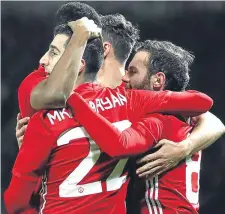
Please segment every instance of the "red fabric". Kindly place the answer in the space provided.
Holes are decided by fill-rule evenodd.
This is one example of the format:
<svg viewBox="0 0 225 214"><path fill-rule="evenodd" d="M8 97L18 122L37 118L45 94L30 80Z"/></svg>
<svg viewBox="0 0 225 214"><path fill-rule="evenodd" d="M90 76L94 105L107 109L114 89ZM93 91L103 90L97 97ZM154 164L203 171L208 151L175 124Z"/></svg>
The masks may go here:
<svg viewBox="0 0 225 214"><path fill-rule="evenodd" d="M30 201L32 194L34 194L38 184L40 176L42 176L43 173L54 142L54 138L52 137L51 132L47 129L43 123L42 119L39 118L37 113L30 119L30 123L24 136L23 144L20 149L12 171L12 177L11 182L8 188L5 193L5 202L8 213L16 213L20 211L23 211L30 207Z"/></svg>
<svg viewBox="0 0 225 214"><path fill-rule="evenodd" d="M37 110L33 109L30 103L30 99L32 90L34 89L36 85L47 78L46 76L47 74L42 66L39 66L38 70L36 70L29 74L22 82L19 87L18 92L18 99L20 111L22 115L22 117L31 117L36 111Z"/></svg>
<svg viewBox="0 0 225 214"><path fill-rule="evenodd" d="M103 151L113 156L123 156L135 154L145 151L151 147L154 141L164 138L177 142L185 139L192 128L185 123L172 116L149 115L144 118L135 121L133 125L122 133L112 126L109 122L89 108L88 104L76 93L69 98L68 102L78 120L85 128L91 136L97 143ZM192 179L189 179L187 170L197 170L196 172L192 172L191 177L195 174L199 174L200 166L199 162L194 162L194 168L186 167L185 163L181 164L177 168L166 173L163 177L148 181L140 195L142 199L140 201L141 213L146 214L150 212L159 213L161 208L165 214L171 214L176 212L180 212L189 214L198 212L198 196L194 196L195 202L189 201L193 194L198 194L198 191L192 192L197 183L192 183ZM130 92L128 100L128 109L132 112L142 116L144 113L150 113L149 110L154 111L164 111L184 113L186 115L195 113L190 111L198 110L197 114L209 110L212 104L212 99L201 93L192 91L190 92L185 92L183 98L181 93L171 93L169 97L167 92L159 93L155 93L158 99L152 100L150 98L146 99L135 95ZM133 110L131 106L137 106L137 104L141 107ZM148 110L148 101L148 99L152 101ZM172 102L182 102L174 106ZM188 103L183 103L187 97ZM144 92L147 97L150 93ZM127 113L134 118L133 114ZM140 183L135 186L141 186ZM131 104L133 100L134 105Z"/></svg>
<svg viewBox="0 0 225 214"><path fill-rule="evenodd" d="M129 119L133 122L131 127L122 132L112 126L110 122L103 117L94 112L79 94L75 93L68 99L68 103L72 109L77 119L85 128L92 138L92 139L96 141L102 150L111 156L123 156L136 155L147 151L159 138L163 128L163 117L154 115L148 118L147 123L145 119L140 119L137 121L138 117L140 118L148 113L155 112L167 112L173 113L177 112L185 115L190 114L192 115L196 113L191 111L203 112L209 110L212 104L209 97L201 93L192 91L180 93L165 91L160 92L146 91L136 91L128 91L127 95L128 103L128 109L127 114L129 115ZM89 122L91 121L95 122L95 126Z"/></svg>
<svg viewBox="0 0 225 214"><path fill-rule="evenodd" d="M114 170L118 171L126 163L127 159L123 159L113 158L102 152L89 136L72 117L67 109L61 110L43 111L35 114L30 121L24 138L24 142L18 155L13 170L13 174L11 183L5 195L5 202L8 210L12 213L29 207L29 197L34 191L40 177L44 172L43 183L41 192L42 200L42 204L40 208L43 213L72 213L80 214L92 212L93 213L126 213L125 202L127 185L129 180L127 177L128 171L126 167L120 174L113 174ZM140 116L146 113L144 112L158 111L171 100L171 92L156 93L157 99L149 99L149 92L126 92L124 88L120 87L113 90L108 88L102 88L94 84L84 84L76 89L94 110L110 121L108 122L120 124L121 129L129 128L130 124L125 123L131 116L127 112L135 113ZM24 190L20 189L20 185L15 189L13 185L18 178ZM13 200L6 195L14 196ZM97 126L90 121L95 128L99 128Z"/></svg>
<svg viewBox="0 0 225 214"><path fill-rule="evenodd" d="M180 114L183 116L187 116L192 117L197 116L211 109L211 108L213 104L213 100L207 95L203 93L197 91L191 90L187 90L189 91L179 92L172 92L171 97L170 95L170 100L168 100L167 105L164 106L164 109L162 106L161 112L168 112L176 115Z"/></svg>
<svg viewBox="0 0 225 214"><path fill-rule="evenodd" d="M198 175L197 179L197 183L199 183L200 165L200 153L196 153L194 156L199 157L194 162L190 157L183 161L173 169L172 169L167 172L153 178L151 180L145 181L142 179L138 179L136 185L135 183L136 189L137 198L140 198L139 203L141 207L141 214L149 214L151 210L153 214L161 213L162 210L164 214L182 213L187 214L197 214L199 206L198 200L199 188L194 190L193 189L196 185L196 179L193 183L192 177ZM183 122L172 116L163 116L170 120L170 124L167 128L163 130L162 138L174 141L175 142L179 142L185 139L192 129L189 125Z"/></svg>
<svg viewBox="0 0 225 214"><path fill-rule="evenodd" d="M178 92L166 91L154 92L156 91L128 90L127 93L128 100L128 104L130 104L130 109L133 115L144 115L149 112L151 113L154 112L168 113L173 114L185 116L196 116L206 112L212 107L213 101L210 97L203 93L196 91L190 91ZM139 110L139 112L136 111Z"/></svg>
<svg viewBox="0 0 225 214"><path fill-rule="evenodd" d="M166 123L161 115L157 114L153 114L147 118L148 120L144 119L144 118L137 122L133 123L131 127L126 129L122 132L111 124L111 123L99 114L95 113L84 100L81 96L75 93L68 101L72 108L77 120L84 126L86 130L90 135L95 142L100 146L101 150L105 152L112 157L117 156L124 156L137 155L146 151L153 146L153 143L158 141L160 138L164 123ZM90 123L91 120L93 123ZM93 126L94 122L95 126Z"/></svg>
<svg viewBox="0 0 225 214"><path fill-rule="evenodd" d="M24 138L24 142L18 155L13 171L12 183L19 174L19 182L23 183L23 179L26 179L24 189L28 189L24 193L26 197L20 192L19 188L15 188L10 185L6 193L9 192L15 196L13 201L6 197L7 210L12 210L13 214L20 210L24 210L29 204L28 198L35 188L30 188L30 183L37 182L40 176L44 173L42 189L40 193L42 197L40 209L44 213L74 213L78 214L89 213L126 213L125 202L127 185L129 180L127 177L128 172L126 168L117 176L112 173L118 164L123 164L125 168L126 159L120 160L111 157L100 151L96 145L90 150L90 145L95 145L82 130L77 122L70 115L69 110L60 110L44 111L36 113L30 120L27 131ZM105 116L111 119L111 122L118 122L126 119L126 102L121 101L115 92L113 92L115 101L112 107L106 111L102 112ZM96 104L99 99L111 98L111 91L99 88L92 85L85 87L80 87L76 90L81 90L82 94L86 99ZM72 172L76 173L76 169L83 177L78 183L79 176L73 176ZM97 158L97 162L93 164L93 159L88 156L89 152ZM79 135L66 135L70 129ZM79 168L80 165L84 163L88 161L84 167ZM116 180L107 180L111 175ZM18 197L24 198L16 203ZM95 185L96 181L100 184L96 187ZM83 191L86 195L81 197ZM84 133L80 137L79 133ZM86 187L87 183L91 187ZM87 168L87 172L83 171ZM93 193L88 192L93 190Z"/></svg>

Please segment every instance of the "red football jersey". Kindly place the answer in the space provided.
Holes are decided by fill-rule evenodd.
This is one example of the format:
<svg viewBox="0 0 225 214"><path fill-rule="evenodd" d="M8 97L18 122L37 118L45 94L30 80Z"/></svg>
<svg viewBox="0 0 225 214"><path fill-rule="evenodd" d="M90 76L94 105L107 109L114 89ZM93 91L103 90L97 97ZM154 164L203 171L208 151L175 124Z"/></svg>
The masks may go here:
<svg viewBox="0 0 225 214"><path fill-rule="evenodd" d="M111 156L127 156L136 155L146 151L161 139L168 139L177 142L184 140L191 131L192 127L173 116L165 116L158 114L153 114L143 117L136 121L132 121L132 126L121 132L112 126L106 119L95 113L88 107L80 96L75 94L71 107L73 108L75 115L78 111L77 117L79 121L86 129L90 135L96 142L102 150ZM189 214L197 213L198 209L199 180L200 166L201 152L197 153L180 164L175 168L169 171L162 176L157 176L148 181L144 181L141 178L134 186L138 188L130 194L137 194L139 202L140 210L135 212L146 214L148 213L161 214L185 213ZM96 126L101 127L105 132L101 134L100 129L95 129L89 125L88 119L94 122ZM84 116L84 112L88 118Z"/></svg>
<svg viewBox="0 0 225 214"><path fill-rule="evenodd" d="M126 213L125 203L126 191L128 181L126 165L127 159L121 159L113 158L103 153L82 127L72 117L67 109L62 110L56 110L39 112L32 117L30 121L24 138L24 142L19 152L13 170L13 176L9 187L5 194L5 202L9 213L16 212L22 208L28 206L30 198L36 187L39 179L44 173L41 194L42 198L42 204L39 210L43 213L90 213ZM176 108L172 107L173 99L172 92L162 92L158 93L143 91L132 91L126 92L124 88L119 87L113 90L108 88L102 88L94 84L84 84L77 89L77 92L81 94L88 102L91 107L102 115L122 131L131 125L127 118L127 111L135 113L140 116L146 112L165 110L167 105L171 111L176 111ZM203 106L208 108L213 102L207 97L207 101ZM90 120L90 123L98 129L102 127L97 127ZM195 97L193 92L191 98Z"/></svg>
<svg viewBox="0 0 225 214"><path fill-rule="evenodd" d="M34 89L36 85L47 78L47 74L45 71L44 67L40 66L39 66L38 70L36 70L29 74L22 82L19 87L18 92L18 98L19 108L22 115L22 117L31 117L36 111L37 110L33 109L30 103L30 99L32 90Z"/></svg>
<svg viewBox="0 0 225 214"><path fill-rule="evenodd" d="M136 190L134 191L137 195L139 201L140 211L141 214L175 214L173 213L191 214L198 213L199 203L199 181L200 169L201 151L191 157L187 158L177 166L162 175L158 176L146 181L142 179L137 179L135 186ZM163 126L162 138L170 140L175 142L179 142L185 139L189 134L192 128L192 127L176 118L172 116L166 116L170 121L167 126Z"/></svg>

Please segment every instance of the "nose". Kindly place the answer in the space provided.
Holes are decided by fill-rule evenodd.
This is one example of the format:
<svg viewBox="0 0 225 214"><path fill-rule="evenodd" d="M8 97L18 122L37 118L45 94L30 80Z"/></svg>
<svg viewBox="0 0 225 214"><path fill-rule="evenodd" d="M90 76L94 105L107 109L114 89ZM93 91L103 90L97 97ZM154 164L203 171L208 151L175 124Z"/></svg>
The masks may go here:
<svg viewBox="0 0 225 214"><path fill-rule="evenodd" d="M49 65L49 58L47 54L48 53L45 53L40 60L39 63L44 67Z"/></svg>
<svg viewBox="0 0 225 214"><path fill-rule="evenodd" d="M129 76L127 70L125 74L122 78L122 81L126 83L129 83L130 81Z"/></svg>

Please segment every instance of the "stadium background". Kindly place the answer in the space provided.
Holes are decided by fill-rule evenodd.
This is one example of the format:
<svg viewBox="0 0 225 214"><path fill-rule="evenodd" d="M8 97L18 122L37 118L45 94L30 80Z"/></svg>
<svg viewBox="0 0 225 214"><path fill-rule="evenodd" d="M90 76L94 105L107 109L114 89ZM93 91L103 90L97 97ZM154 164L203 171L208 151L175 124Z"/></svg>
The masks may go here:
<svg viewBox="0 0 225 214"><path fill-rule="evenodd" d="M225 24L225 2L85 2L93 6L100 14L121 13L129 20L139 25L141 33L141 40L148 39L168 40L195 53L196 59L191 74L192 78L190 87L206 93L214 99L214 105L211 111L225 123ZM1 15L2 21L1 30L2 65L1 69L2 73L1 90L1 119L2 123L1 148L2 165L1 172L1 194L9 184L10 176L10 171L18 151L15 133L16 116L18 112L17 95L17 89L23 78L37 67L40 58L47 49L52 39L52 31L54 23L54 14L63 2L1 2ZM200 203L201 207L200 214L225 214L225 139L224 137L203 152L203 156L201 172L201 180ZM5 213L3 205L1 213Z"/></svg>

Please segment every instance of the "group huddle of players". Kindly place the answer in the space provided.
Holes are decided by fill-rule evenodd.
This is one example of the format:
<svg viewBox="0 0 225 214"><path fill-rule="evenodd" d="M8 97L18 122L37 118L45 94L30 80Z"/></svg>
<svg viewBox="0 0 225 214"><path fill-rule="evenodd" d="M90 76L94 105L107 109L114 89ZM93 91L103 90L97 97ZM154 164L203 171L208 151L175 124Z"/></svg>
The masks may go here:
<svg viewBox="0 0 225 214"><path fill-rule="evenodd" d="M187 51L167 41L147 40L139 43L139 30L121 14L101 16L91 7L84 3L70 2L61 6L56 14L57 25L54 29L54 37L47 51L40 60L40 66L23 80L18 91L19 108L22 116L18 118L17 137L20 149L13 168L11 182L4 195L4 201L8 213L87 214L121 214L125 213L148 214L191 214L198 213L199 205L199 182L201 150L209 146L225 132L223 124L214 115L207 113L213 105L212 99L205 94L195 91L185 91L189 81L190 66L194 57ZM163 149L169 153L160 153ZM167 161L163 160L168 155Z"/></svg>

